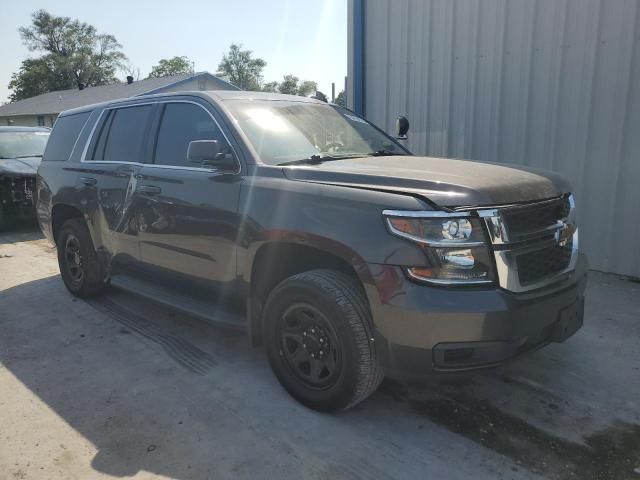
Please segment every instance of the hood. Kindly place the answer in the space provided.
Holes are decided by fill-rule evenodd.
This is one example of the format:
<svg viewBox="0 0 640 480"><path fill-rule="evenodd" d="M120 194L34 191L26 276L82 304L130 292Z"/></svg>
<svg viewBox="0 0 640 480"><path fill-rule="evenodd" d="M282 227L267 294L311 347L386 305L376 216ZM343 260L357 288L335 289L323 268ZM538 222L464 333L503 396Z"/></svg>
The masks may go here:
<svg viewBox="0 0 640 480"><path fill-rule="evenodd" d="M283 167L285 175L292 180L332 184L366 188L402 191L422 196L441 207L482 206L518 203L551 198L570 191L570 186L563 178L553 173L535 169L484 162L413 156L381 156L329 161L316 165Z"/></svg>
<svg viewBox="0 0 640 480"><path fill-rule="evenodd" d="M18 175L22 176L29 175L35 175L38 167L41 161L40 157L28 157L30 158L10 159L0 159L0 175Z"/></svg>

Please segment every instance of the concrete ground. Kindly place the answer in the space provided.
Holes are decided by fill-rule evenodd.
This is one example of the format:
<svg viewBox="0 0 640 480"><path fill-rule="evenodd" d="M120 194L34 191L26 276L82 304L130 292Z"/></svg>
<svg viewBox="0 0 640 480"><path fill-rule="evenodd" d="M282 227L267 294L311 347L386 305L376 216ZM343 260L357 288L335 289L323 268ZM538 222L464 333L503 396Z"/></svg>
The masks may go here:
<svg viewBox="0 0 640 480"><path fill-rule="evenodd" d="M251 349L243 335L223 331L156 304L114 290L103 298L86 302L68 295L59 276L54 252L32 226L0 237L0 479L160 478L405 479L640 479L640 285L611 275L592 273L588 290L585 327L567 342L553 345L498 370L467 378L408 386L385 382L378 392L350 412L329 416L304 409L287 395L271 373L262 350Z"/></svg>

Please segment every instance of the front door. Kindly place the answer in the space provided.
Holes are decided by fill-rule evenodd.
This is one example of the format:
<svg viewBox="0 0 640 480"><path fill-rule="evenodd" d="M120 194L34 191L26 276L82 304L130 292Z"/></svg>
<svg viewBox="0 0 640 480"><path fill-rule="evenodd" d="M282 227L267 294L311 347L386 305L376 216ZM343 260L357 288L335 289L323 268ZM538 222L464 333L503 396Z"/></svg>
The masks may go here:
<svg viewBox="0 0 640 480"><path fill-rule="evenodd" d="M200 104L176 101L161 104L151 163L142 167L137 175L136 196L133 206L135 211L141 262L159 278L172 278L174 283L181 282L180 278L189 278L224 295L236 277L236 246L238 226L238 208L240 188L240 177L234 174L222 173L188 162L187 155L188 143L195 140L217 140L230 154L234 153L217 123L208 111Z"/></svg>

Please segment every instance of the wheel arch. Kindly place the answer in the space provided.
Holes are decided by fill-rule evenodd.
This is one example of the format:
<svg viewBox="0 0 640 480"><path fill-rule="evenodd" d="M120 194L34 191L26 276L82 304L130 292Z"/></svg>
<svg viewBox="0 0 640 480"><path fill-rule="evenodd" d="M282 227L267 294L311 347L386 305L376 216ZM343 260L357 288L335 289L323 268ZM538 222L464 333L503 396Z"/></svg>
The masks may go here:
<svg viewBox="0 0 640 480"><path fill-rule="evenodd" d="M74 218L84 219L82 212L76 207L66 204L57 204L53 206L51 213L51 229L54 243L57 243L58 235L63 224L68 220Z"/></svg>
<svg viewBox="0 0 640 480"><path fill-rule="evenodd" d="M254 247L250 260L246 262L246 270L242 273L249 286L247 299L247 307L249 326L249 332L252 344L256 346L262 344L262 311L266 300L269 294L276 285L286 278L299 273L319 268L331 269L339 271L353 278L363 289L368 300L368 286L373 286L373 280L367 264L358 254L348 247L338 242L322 238L318 238L311 242L308 236L303 240L292 238L264 242Z"/></svg>

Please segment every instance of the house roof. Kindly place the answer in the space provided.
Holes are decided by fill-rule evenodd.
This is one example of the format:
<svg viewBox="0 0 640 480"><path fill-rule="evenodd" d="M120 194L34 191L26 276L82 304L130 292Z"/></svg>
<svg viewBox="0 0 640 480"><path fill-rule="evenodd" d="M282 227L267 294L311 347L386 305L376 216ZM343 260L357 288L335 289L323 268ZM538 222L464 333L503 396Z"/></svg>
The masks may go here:
<svg viewBox="0 0 640 480"><path fill-rule="evenodd" d="M204 76L214 79L224 84L226 88L237 89L235 86L207 72L199 72L192 74L186 74L157 78L153 78L136 81L130 84L121 83L92 87L87 87L82 90L76 89L54 91L19 101L0 106L0 117L12 116L57 114L63 111L91 104L156 92L191 79Z"/></svg>

